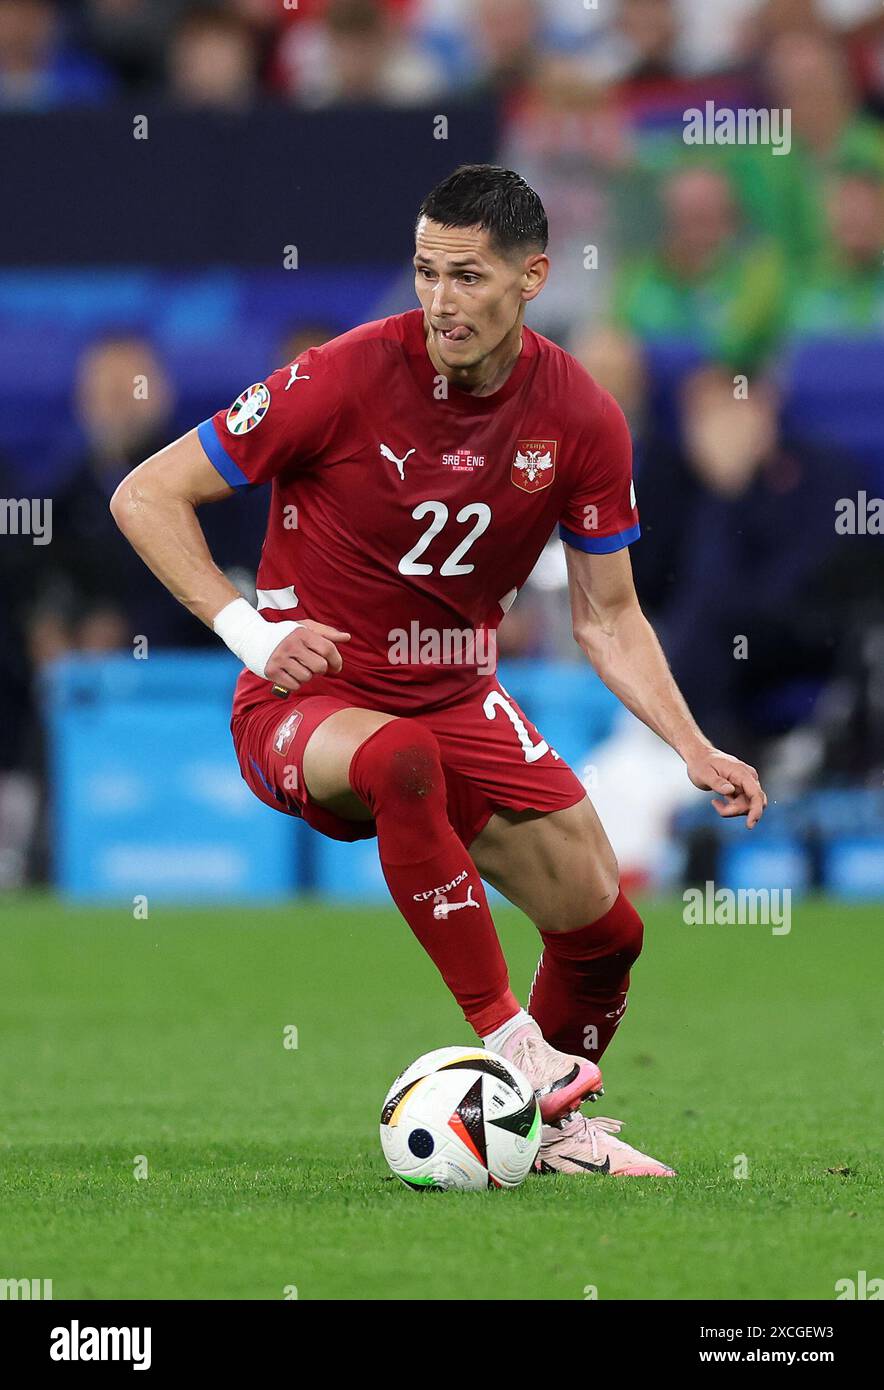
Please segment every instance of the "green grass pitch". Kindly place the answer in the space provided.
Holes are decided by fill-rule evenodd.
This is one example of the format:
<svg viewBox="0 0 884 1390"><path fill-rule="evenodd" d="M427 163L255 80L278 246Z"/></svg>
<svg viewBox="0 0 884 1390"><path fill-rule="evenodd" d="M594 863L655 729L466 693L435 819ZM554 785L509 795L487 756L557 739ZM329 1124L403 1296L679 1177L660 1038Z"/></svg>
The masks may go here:
<svg viewBox="0 0 884 1390"><path fill-rule="evenodd" d="M301 1299L582 1299L661 1298L833 1298L838 1279L881 1275L881 1162L877 1155L882 1037L878 1000L884 944L880 909L817 900L794 904L791 934L778 937L762 926L685 926L679 902L645 902L646 948L633 976L630 1010L604 1061L607 1094L597 1109L627 1122L624 1137L677 1166L679 1179L531 1178L515 1192L421 1196L388 1179L376 1132L380 1103L396 1072L427 1049L473 1040L431 966L394 910L336 909L301 901L286 908L188 911L152 905L148 920L134 920L131 909L67 909L45 895L9 899L0 910L4 996L0 1057L0 1278L52 1278L54 1298L283 1298L293 1287ZM519 913L496 913L517 993L525 995L537 956L537 935ZM738 1155L745 1155L748 1177L734 1177ZM297 1048L283 1046L289 1027L297 1028ZM140 1155L147 1161L147 1179L134 1177Z"/></svg>

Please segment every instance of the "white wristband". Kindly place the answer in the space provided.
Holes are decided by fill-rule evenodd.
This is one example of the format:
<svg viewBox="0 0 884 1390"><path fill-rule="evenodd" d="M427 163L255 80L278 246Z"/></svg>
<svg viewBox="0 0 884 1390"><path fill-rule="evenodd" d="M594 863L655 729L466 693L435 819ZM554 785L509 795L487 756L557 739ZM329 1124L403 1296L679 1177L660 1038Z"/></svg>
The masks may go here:
<svg viewBox="0 0 884 1390"><path fill-rule="evenodd" d="M265 620L247 600L241 597L232 601L217 614L213 622L213 630L250 671L266 680L266 664L272 653L285 637L302 625L292 620L274 623Z"/></svg>

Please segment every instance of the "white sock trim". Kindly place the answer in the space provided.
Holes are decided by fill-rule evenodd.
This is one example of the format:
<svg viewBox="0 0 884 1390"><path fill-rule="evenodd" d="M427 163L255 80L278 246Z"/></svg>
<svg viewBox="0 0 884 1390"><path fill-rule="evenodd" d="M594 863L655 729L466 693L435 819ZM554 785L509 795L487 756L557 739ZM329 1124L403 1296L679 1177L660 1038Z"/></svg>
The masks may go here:
<svg viewBox="0 0 884 1390"><path fill-rule="evenodd" d="M520 1008L514 1015L497 1029L482 1038L483 1044L488 1050L500 1052L507 1039L513 1032L527 1024L534 1024L535 1022L531 1016L524 1008Z"/></svg>

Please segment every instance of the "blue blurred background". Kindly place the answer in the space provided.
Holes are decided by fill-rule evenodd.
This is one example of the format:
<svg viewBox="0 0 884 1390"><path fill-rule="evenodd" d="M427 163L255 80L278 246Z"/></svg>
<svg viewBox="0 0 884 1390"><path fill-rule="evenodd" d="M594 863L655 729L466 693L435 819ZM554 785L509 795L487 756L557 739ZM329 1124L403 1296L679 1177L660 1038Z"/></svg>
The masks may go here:
<svg viewBox="0 0 884 1390"><path fill-rule="evenodd" d="M155 582L116 530L106 504L123 473L310 344L415 303L409 263L414 212L425 191L459 163L490 160L518 169L544 198L551 226L552 276L527 321L574 353L623 405L633 432L643 539L631 550L640 596L697 718L711 738L759 766L773 802L760 832L718 823L676 759L601 688L570 637L563 556L553 540L499 633L504 682L588 785L630 882L661 887L703 880L884 897L884 150L884 19L876 0L320 0L235 0L195 6L180 0L0 0L0 132L7 176L0 232L0 662L0 889L47 881L78 898L258 899L308 891L334 896L384 896L373 843L340 847L254 802L239 779L226 725L236 662ZM251 597L268 499L262 489L201 513L217 561ZM684 113L711 101L719 111L766 107L790 112L792 146L685 144ZM21 532L19 501L52 500L52 543Z"/></svg>

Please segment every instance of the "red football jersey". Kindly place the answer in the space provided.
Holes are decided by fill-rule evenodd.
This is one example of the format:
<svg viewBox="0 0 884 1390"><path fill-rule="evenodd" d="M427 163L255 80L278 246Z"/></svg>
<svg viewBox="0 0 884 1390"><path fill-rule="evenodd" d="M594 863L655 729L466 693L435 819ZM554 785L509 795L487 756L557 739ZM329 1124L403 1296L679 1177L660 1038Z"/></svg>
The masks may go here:
<svg viewBox="0 0 884 1390"><path fill-rule="evenodd" d="M597 554L621 549L640 535L631 476L631 442L622 411L566 350L524 327L521 353L507 381L494 394L478 398L453 386L437 373L427 353L422 308L361 326L302 355L198 427L208 458L233 488L273 482L268 527L258 574L258 607L266 619L313 619L353 634L340 648L345 668L338 676L311 679L310 692L336 694L358 705L407 714L454 699L493 666L493 634L556 527L566 543ZM268 696L270 683L244 670L237 685L234 714Z"/></svg>

